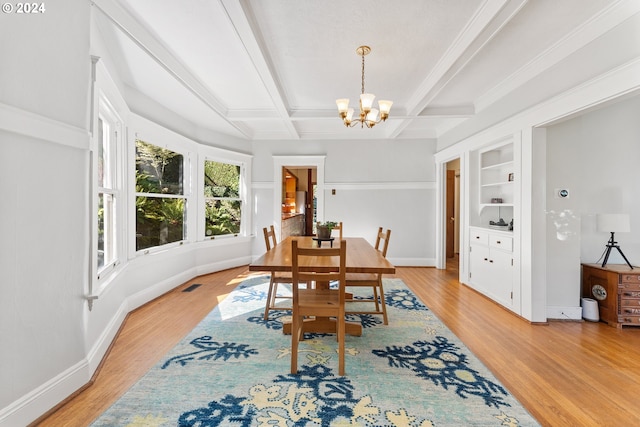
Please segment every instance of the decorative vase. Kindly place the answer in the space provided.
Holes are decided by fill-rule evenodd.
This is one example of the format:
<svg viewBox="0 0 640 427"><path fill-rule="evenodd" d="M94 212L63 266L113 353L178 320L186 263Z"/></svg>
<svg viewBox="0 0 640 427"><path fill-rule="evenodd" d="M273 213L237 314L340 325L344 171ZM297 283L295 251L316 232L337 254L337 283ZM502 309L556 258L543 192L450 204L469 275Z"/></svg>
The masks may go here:
<svg viewBox="0 0 640 427"><path fill-rule="evenodd" d="M329 239L331 235L331 230L329 227L323 226L317 226L317 232L318 238L323 239Z"/></svg>

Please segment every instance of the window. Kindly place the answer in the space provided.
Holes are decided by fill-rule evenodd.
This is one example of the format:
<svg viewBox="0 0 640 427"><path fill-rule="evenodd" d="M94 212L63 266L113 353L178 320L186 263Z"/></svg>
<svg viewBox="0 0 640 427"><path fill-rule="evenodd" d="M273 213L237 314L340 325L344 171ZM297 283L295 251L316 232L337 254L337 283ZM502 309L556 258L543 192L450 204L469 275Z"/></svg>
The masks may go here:
<svg viewBox="0 0 640 427"><path fill-rule="evenodd" d="M137 251L181 241L185 239L187 202L184 186L184 180L185 160L182 154L136 139L136 247Z"/></svg>
<svg viewBox="0 0 640 427"><path fill-rule="evenodd" d="M210 237L224 235L235 235L240 233L241 227L242 206L241 189L241 167L238 165L208 160L205 160L204 169L205 226L205 236Z"/></svg>
<svg viewBox="0 0 640 427"><path fill-rule="evenodd" d="M119 238L117 230L118 212L118 206L120 202L119 153L120 136L118 131L120 124L117 118L104 100L100 104L97 125L97 133L96 146L94 152L94 177L96 185L97 212L93 215L97 215L96 222L97 226L95 231L97 244L96 248L97 254L96 270L98 279L102 278L114 268L119 261Z"/></svg>

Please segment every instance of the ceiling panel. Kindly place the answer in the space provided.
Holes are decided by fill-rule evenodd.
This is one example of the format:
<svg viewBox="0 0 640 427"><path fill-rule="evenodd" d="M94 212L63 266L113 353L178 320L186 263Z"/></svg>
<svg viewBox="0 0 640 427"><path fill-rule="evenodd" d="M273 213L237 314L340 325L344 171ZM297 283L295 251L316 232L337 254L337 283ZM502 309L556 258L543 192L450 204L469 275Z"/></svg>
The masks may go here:
<svg viewBox="0 0 640 427"><path fill-rule="evenodd" d="M310 1L290 0L193 0L173 3L165 0L93 0L103 17L100 31L123 83L200 127L249 139L287 139L437 138L496 103L509 103L500 110L518 111L526 106L525 99L548 97L571 86L571 67L580 66L574 85L579 76L594 76L604 68L595 61L565 60L587 46L597 46L596 40L612 43L606 35L631 16L640 12L640 3L627 0L373 0L355 2L339 0ZM389 120L370 129L347 129L337 115L335 99L347 97L356 108L361 90L361 58L355 52L359 45L369 45L373 50L365 59L365 90L380 98L394 101ZM546 84L539 77L552 73L563 76L562 84Z"/></svg>

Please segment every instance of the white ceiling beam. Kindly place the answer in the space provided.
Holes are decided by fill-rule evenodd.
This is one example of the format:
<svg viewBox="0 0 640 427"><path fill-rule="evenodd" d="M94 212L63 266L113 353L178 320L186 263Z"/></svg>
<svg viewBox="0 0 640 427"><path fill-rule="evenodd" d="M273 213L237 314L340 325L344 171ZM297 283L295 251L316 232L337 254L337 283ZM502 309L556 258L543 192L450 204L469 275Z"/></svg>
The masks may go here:
<svg viewBox="0 0 640 427"><path fill-rule="evenodd" d="M418 87L413 96L407 103L407 111L409 115L418 116L440 92L484 47L519 11L528 0L487 0L482 5L431 72ZM409 124L409 120L398 124L391 137L398 136Z"/></svg>
<svg viewBox="0 0 640 427"><path fill-rule="evenodd" d="M621 0L609 6L581 25L573 30L562 39L558 41L528 63L503 80L496 86L478 98L475 103L477 110L481 111L501 99L520 86L547 70L578 50L619 25L631 16L640 12L640 2L636 0Z"/></svg>
<svg viewBox="0 0 640 427"><path fill-rule="evenodd" d="M226 106L216 97L211 92L190 70L167 49L134 17L115 0L92 0L93 4L115 25L154 61L195 96L233 127L246 137L251 139L251 134L247 132L247 128L228 119Z"/></svg>
<svg viewBox="0 0 640 427"><path fill-rule="evenodd" d="M291 137L300 137L290 118L288 106L285 100L284 91L275 76L274 67L270 62L266 53L266 48L258 30L255 18L247 1L229 0L220 0L222 5L226 11L230 21L234 28L256 70L260 76L261 80L270 96L275 108Z"/></svg>

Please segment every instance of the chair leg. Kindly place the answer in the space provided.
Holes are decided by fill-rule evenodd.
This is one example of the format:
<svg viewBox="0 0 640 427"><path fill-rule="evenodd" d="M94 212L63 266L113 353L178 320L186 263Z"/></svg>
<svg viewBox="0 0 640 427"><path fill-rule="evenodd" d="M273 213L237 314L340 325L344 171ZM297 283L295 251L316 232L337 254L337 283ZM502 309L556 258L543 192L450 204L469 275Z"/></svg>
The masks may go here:
<svg viewBox="0 0 640 427"><path fill-rule="evenodd" d="M378 298L378 288L377 286L373 286L372 288L374 296L374 298L375 310L379 312L380 310L380 308Z"/></svg>
<svg viewBox="0 0 640 427"><path fill-rule="evenodd" d="M382 282L381 279L379 283L380 297L380 302L382 310L383 318L383 323L384 325L388 325L388 321L384 291Z"/></svg>
<svg viewBox="0 0 640 427"><path fill-rule="evenodd" d="M272 299L275 300L275 295L276 289L274 289L277 284L274 283L273 279L273 275L271 275L270 280L269 288L267 297L266 302L264 314L264 321L268 320L269 312L271 307L273 306Z"/></svg>
<svg viewBox="0 0 640 427"><path fill-rule="evenodd" d="M344 313L341 318L342 319L337 319L338 350L339 362L339 375L344 377L345 373L345 332L346 326L345 324Z"/></svg>
<svg viewBox="0 0 640 427"><path fill-rule="evenodd" d="M291 341L291 374L297 374L298 370L297 366L298 350L301 326L302 319L301 319L295 314L292 318Z"/></svg>

